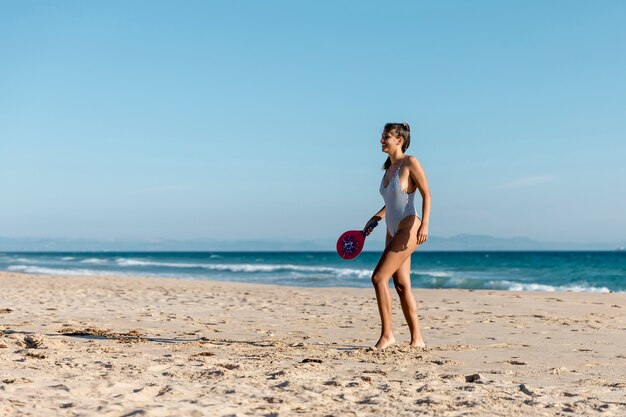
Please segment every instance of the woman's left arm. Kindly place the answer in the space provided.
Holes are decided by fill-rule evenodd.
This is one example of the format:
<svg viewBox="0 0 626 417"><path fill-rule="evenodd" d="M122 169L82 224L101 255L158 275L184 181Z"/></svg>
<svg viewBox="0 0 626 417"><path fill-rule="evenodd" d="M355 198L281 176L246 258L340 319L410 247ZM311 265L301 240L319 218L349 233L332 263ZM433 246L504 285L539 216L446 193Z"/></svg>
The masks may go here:
<svg viewBox="0 0 626 417"><path fill-rule="evenodd" d="M415 157L409 156L409 166L411 178L415 181L423 200L422 209L422 222L420 227L417 232L418 244L424 243L428 238L428 231L431 201L431 194L426 175L419 161Z"/></svg>

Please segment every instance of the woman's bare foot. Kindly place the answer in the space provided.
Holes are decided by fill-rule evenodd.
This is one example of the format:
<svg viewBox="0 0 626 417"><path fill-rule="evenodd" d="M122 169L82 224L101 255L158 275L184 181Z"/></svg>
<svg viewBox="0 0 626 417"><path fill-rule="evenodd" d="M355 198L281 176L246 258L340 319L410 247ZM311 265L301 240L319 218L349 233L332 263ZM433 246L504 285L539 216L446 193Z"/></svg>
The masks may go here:
<svg viewBox="0 0 626 417"><path fill-rule="evenodd" d="M413 347L424 347L426 346L423 340L421 339L419 340L413 340L410 342L410 346Z"/></svg>
<svg viewBox="0 0 626 417"><path fill-rule="evenodd" d="M376 345L371 349L376 350L381 350L395 343L395 339L393 335L389 335L391 336L381 336Z"/></svg>

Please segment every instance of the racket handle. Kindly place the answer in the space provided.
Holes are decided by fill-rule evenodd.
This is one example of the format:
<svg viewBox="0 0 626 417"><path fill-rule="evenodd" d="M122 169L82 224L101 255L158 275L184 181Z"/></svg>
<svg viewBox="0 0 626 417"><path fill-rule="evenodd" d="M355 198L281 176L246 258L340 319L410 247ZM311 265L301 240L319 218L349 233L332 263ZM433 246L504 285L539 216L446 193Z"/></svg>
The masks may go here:
<svg viewBox="0 0 626 417"><path fill-rule="evenodd" d="M378 223L379 222L375 221L373 222L368 226L373 230L378 224ZM363 235L366 236L366 235L365 231L362 231Z"/></svg>

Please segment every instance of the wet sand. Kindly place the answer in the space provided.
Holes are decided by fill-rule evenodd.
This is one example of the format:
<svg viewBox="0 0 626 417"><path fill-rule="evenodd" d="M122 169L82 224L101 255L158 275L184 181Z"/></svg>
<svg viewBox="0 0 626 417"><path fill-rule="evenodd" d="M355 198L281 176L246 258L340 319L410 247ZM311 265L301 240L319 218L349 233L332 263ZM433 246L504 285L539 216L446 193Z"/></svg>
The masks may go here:
<svg viewBox="0 0 626 417"><path fill-rule="evenodd" d="M626 294L565 293L415 289L426 349L408 347L409 333L394 293L395 345L378 353L368 350L379 336L379 321L373 289L287 287L165 278L48 276L0 273L0 416L332 416L428 415L575 416L581 415L626 416Z"/></svg>

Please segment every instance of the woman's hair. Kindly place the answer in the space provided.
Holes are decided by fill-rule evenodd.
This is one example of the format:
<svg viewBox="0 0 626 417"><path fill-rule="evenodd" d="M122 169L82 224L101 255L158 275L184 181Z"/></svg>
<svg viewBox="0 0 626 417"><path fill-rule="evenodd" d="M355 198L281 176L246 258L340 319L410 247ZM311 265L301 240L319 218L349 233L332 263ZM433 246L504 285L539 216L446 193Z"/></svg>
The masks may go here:
<svg viewBox="0 0 626 417"><path fill-rule="evenodd" d="M403 140L402 147L402 152L405 152L408 148L410 144L410 128L408 123L387 123L384 127L382 134L389 133L402 139ZM384 164L384 170L387 170L391 165L391 161L388 156Z"/></svg>

